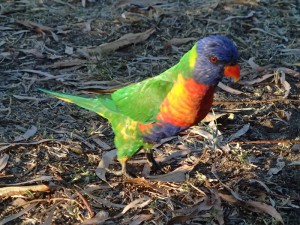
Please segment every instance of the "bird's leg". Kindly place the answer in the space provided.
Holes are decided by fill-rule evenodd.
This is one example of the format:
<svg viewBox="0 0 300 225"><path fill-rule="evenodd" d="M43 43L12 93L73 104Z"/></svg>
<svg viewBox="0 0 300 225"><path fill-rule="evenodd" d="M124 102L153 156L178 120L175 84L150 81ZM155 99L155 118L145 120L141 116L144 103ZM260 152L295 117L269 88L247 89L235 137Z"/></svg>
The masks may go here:
<svg viewBox="0 0 300 225"><path fill-rule="evenodd" d="M162 166L158 163L157 162L154 158L153 153L153 149L151 149L147 151L146 154L147 159L150 165L154 171L161 170L162 170Z"/></svg>
<svg viewBox="0 0 300 225"><path fill-rule="evenodd" d="M126 159L119 159L119 161L121 165L122 169L121 167L121 170L116 171L108 170L109 172L115 174L113 175L119 176L123 175L129 178L132 178L137 177L135 175L130 173L130 172L127 171L127 164L128 158L124 158Z"/></svg>

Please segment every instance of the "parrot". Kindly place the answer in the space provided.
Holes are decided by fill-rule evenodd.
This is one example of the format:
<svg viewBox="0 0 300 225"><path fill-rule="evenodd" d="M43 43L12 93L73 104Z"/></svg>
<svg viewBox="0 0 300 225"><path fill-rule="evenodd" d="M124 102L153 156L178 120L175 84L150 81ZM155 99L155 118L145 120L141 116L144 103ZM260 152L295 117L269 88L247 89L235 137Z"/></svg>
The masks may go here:
<svg viewBox="0 0 300 225"><path fill-rule="evenodd" d="M213 102L214 93L219 82L224 75L238 81L240 77L240 68L237 62L239 58L238 50L236 46L230 39L225 36L217 35L211 35L203 38L197 41L189 51L183 55L179 62L159 75L148 78L140 82L127 85L109 94L98 94L93 97L86 97L63 93L39 88L39 90L59 99L69 103L73 103L81 107L94 112L105 118L110 122L114 135L114 144L117 150L117 159L121 165L121 171L115 171L117 175L123 175L132 177L129 173L127 166L127 161L143 148L145 150L148 161L153 167L158 165L153 156L152 147L162 139L173 136L202 121L209 112Z"/></svg>

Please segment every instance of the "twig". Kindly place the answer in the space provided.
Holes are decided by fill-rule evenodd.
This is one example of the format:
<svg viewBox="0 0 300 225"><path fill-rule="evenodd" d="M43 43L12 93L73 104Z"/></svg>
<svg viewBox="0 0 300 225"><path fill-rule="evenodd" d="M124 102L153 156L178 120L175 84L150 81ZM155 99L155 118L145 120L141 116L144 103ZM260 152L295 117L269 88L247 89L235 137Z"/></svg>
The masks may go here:
<svg viewBox="0 0 300 225"><path fill-rule="evenodd" d="M300 103L300 100L298 99L291 99L278 98L274 99L262 100L244 101L235 101L231 102L225 101L215 101L214 100L213 105L232 105L249 104L257 104L268 103L279 102L283 104L287 104L291 102L298 103Z"/></svg>
<svg viewBox="0 0 300 225"><path fill-rule="evenodd" d="M252 141L233 141L228 143L231 144L244 144L242 145L249 144L272 144L287 143L296 144L300 143L300 140L256 140Z"/></svg>

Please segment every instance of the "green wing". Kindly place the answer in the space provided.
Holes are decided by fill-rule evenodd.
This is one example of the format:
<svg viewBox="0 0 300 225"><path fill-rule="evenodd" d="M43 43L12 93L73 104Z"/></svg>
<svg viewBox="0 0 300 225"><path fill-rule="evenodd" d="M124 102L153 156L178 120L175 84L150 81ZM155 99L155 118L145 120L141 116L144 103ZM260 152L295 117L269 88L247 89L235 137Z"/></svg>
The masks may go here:
<svg viewBox="0 0 300 225"><path fill-rule="evenodd" d="M120 89L112 94L112 100L114 101L118 111L136 121L143 122L150 122L154 121L155 115L159 112L159 107L161 103L171 89L174 83L174 81L170 79L164 79L163 73L162 75L151 78L145 80L139 83L133 84Z"/></svg>
<svg viewBox="0 0 300 225"><path fill-rule="evenodd" d="M155 121L156 116L158 113L162 102L165 98L173 86L175 81L176 81L179 73L180 73L185 77L191 77L194 66L195 60L197 56L196 49L196 44L190 51L183 56L179 63L169 69L156 77L150 78L138 83L130 85L120 89L112 94L112 99L115 103L117 110L121 113L127 116L136 121L144 123L149 123Z"/></svg>

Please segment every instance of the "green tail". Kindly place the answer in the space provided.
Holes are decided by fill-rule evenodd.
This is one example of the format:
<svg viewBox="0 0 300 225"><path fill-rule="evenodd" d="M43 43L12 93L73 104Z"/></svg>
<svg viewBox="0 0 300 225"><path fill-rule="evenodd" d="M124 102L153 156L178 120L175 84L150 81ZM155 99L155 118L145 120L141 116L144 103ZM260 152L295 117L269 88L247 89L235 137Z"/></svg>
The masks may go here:
<svg viewBox="0 0 300 225"><path fill-rule="evenodd" d="M117 114L118 113L115 106L114 102L111 100L110 95L98 96L95 98L90 98L84 97L68 94L52 91L47 90L45 89L39 88L37 89L48 94L54 97L69 103L73 103L81 107L91 111L95 112L105 118L110 119L113 114Z"/></svg>

